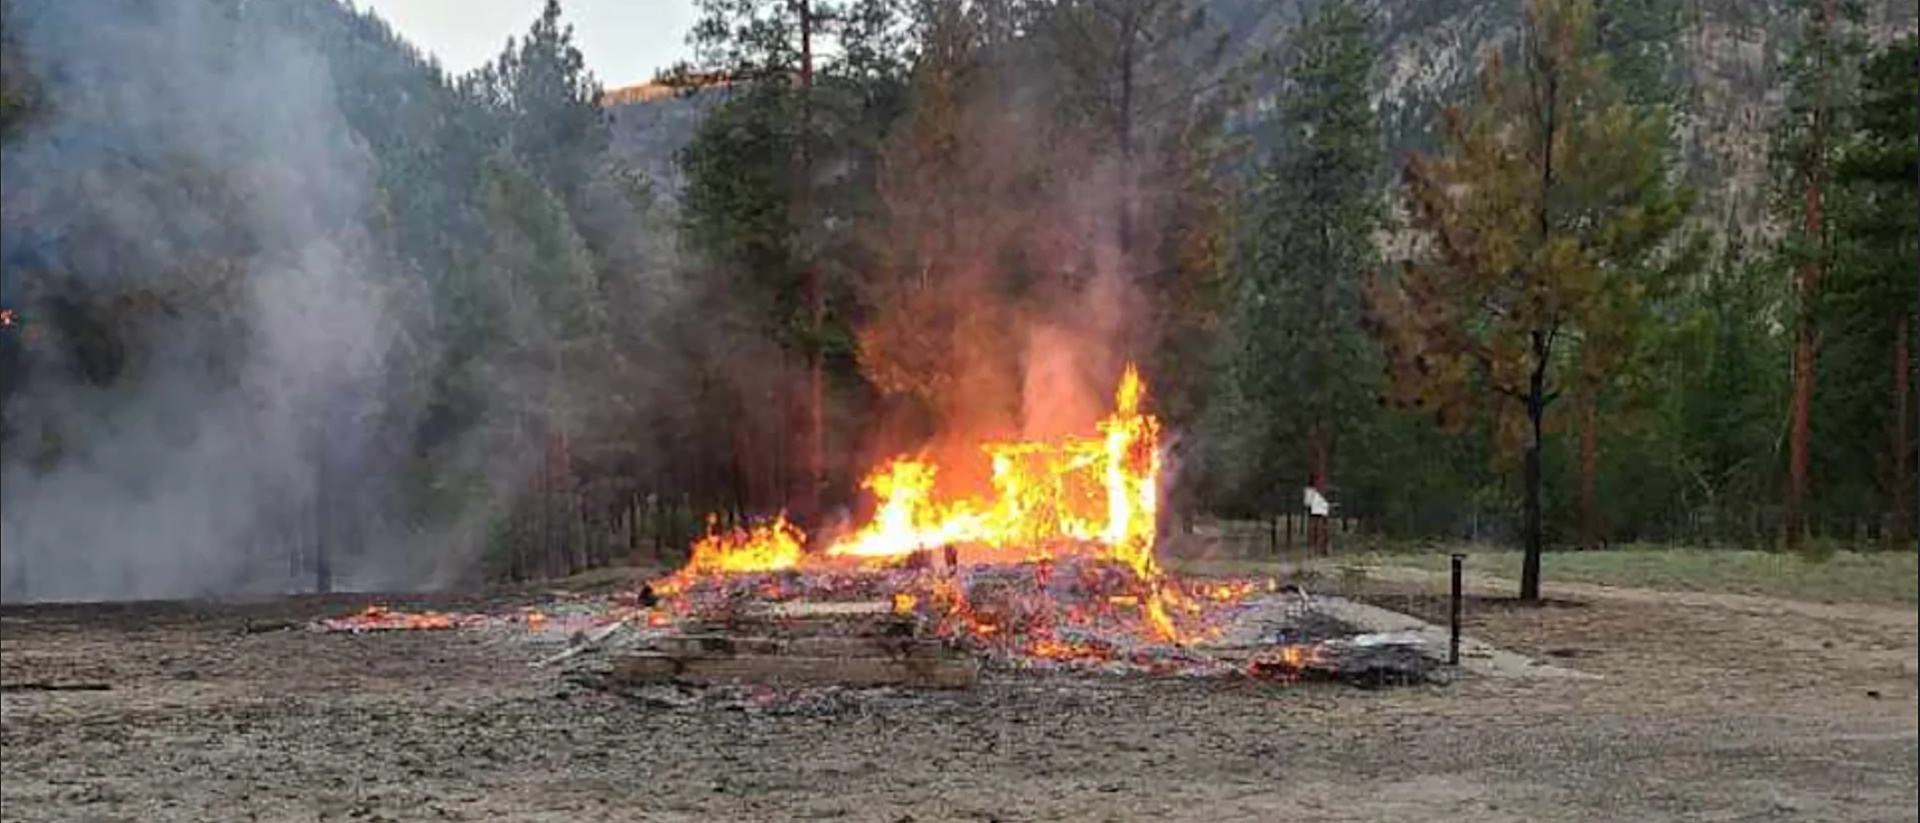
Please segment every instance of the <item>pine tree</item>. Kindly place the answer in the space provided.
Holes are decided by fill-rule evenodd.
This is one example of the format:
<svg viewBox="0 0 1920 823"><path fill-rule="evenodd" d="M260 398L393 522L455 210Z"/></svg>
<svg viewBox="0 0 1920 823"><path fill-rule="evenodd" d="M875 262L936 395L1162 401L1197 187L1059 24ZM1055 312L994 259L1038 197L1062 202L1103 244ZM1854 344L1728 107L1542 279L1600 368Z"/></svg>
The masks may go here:
<svg viewBox="0 0 1920 823"><path fill-rule="evenodd" d="M596 172L609 140L603 116L597 105L601 87L585 67L583 55L574 44L572 26L562 24L559 0L547 0L540 15L522 39L510 39L504 52L465 80L470 90L495 109L504 125L504 147L537 175L540 182L566 199L570 208L577 208L589 175Z"/></svg>
<svg viewBox="0 0 1920 823"><path fill-rule="evenodd" d="M1439 157L1413 156L1405 171L1405 195L1412 222L1425 241L1424 253L1395 280L1372 280L1366 285L1371 315L1387 356L1391 400L1434 411L1445 426L1462 427L1476 411L1491 413L1503 452L1523 452L1526 543L1520 597L1531 602L1540 596L1542 449L1545 417L1565 387L1553 371L1566 343L1602 345L1610 324L1644 322L1651 282L1666 276L1667 241L1685 214L1688 198L1669 187L1663 147L1668 125L1661 112L1638 110L1624 102L1592 45L1592 6L1583 0L1535 0L1526 6L1517 64L1509 68L1497 55L1488 59L1474 105L1444 114L1445 151Z"/></svg>
<svg viewBox="0 0 1920 823"><path fill-rule="evenodd" d="M989 159L974 107L992 83L992 68L987 62L989 28L983 15L960 0L930 0L915 7L915 58L909 81L907 111L887 138L879 180L880 220L868 232L875 265L856 280L868 310L859 331L862 374L883 392L912 401L923 414L939 417L958 398L957 385L971 349L964 341L968 328L995 323L993 305L972 295L978 279L964 274L986 266L1012 224L1006 220L1015 210L994 208L996 190L1018 172L1014 163Z"/></svg>
<svg viewBox="0 0 1920 823"><path fill-rule="evenodd" d="M1323 4L1288 40L1290 67L1275 113L1283 133L1272 158L1261 166L1233 254L1232 277L1236 294L1229 382L1235 421L1251 447L1240 449L1240 462L1259 469L1238 484L1267 489L1296 487L1303 480L1315 488L1329 489L1341 426L1367 412L1371 380L1364 364L1370 347L1361 328L1360 278L1374 263L1374 234L1381 220L1374 191L1382 168L1381 135L1368 99L1374 64L1368 19L1346 3Z"/></svg>
<svg viewBox="0 0 1920 823"><path fill-rule="evenodd" d="M1785 250L1794 263L1792 287L1795 303L1788 446L1788 473L1783 515L1786 546L1797 549L1807 530L1807 509L1819 340L1818 313L1822 281L1833 255L1828 204L1835 132L1844 127L1848 75L1858 43L1856 25L1859 9L1838 0L1810 0L1804 4L1803 35L1788 71L1792 79L1788 116L1783 119L1777 139L1775 167L1785 174L1777 212L1797 223Z"/></svg>
<svg viewBox="0 0 1920 823"><path fill-rule="evenodd" d="M1920 230L1913 217L1920 212L1920 196L1914 182L1920 170L1916 155L1920 134L1913 103L1920 95L1920 40L1911 34L1877 53L1864 67L1856 127L1838 145L1833 187L1836 247L1831 278L1820 301L1821 359L1828 374L1822 412L1836 417L1825 446L1841 455L1832 468L1881 465L1882 471L1861 486L1878 486L1889 545L1911 547L1914 524L1914 403L1916 335L1920 330L1914 311L1920 302Z"/></svg>
<svg viewBox="0 0 1920 823"><path fill-rule="evenodd" d="M720 267L736 267L741 243L707 229L743 220L780 228L745 241L767 251L777 247L786 269L757 269L766 286L753 299L766 299L783 347L802 356L805 378L797 408L799 437L793 448L799 476L783 486L793 519L804 524L817 520L830 484L826 453L828 359L842 360L852 347L839 304L847 267L842 218L861 210L869 191L878 137L896 114L900 66L900 44L892 5L884 0L859 0L843 5L810 0L701 0L701 17L689 39L696 51L696 63L674 67L665 79L685 86L718 77L739 91L704 125L681 159L689 177L688 217L699 251ZM713 123L723 119L756 127L750 132L727 132ZM780 195L781 201L746 202L754 195ZM725 204L740 210L732 214L711 210Z"/></svg>
<svg viewBox="0 0 1920 823"><path fill-rule="evenodd" d="M1224 87L1228 75L1219 71L1228 40L1213 33L1203 7L1188 0L1088 0L1047 4L1039 16L1039 31L1064 77L1061 116L1068 126L1084 131L1095 151L1111 156L1118 188L1113 207L1114 241L1131 279L1152 273L1153 263L1142 267L1136 260L1159 257L1165 248L1152 221L1164 213L1148 198L1154 192L1175 190L1184 169L1168 161L1167 147L1205 112L1202 105Z"/></svg>
<svg viewBox="0 0 1920 823"><path fill-rule="evenodd" d="M1695 319L1693 334L1668 338L1675 369L1667 379L1678 408L1674 435L1679 462L1699 492L1713 535L1738 537L1744 541L1763 540L1766 532L1757 525L1778 485L1779 423L1788 385L1784 368L1787 354L1786 341L1776 332L1784 295L1775 285L1780 277L1765 258L1748 253L1732 226L1722 234L1730 239L1717 262L1688 296L1694 304L1679 314Z"/></svg>

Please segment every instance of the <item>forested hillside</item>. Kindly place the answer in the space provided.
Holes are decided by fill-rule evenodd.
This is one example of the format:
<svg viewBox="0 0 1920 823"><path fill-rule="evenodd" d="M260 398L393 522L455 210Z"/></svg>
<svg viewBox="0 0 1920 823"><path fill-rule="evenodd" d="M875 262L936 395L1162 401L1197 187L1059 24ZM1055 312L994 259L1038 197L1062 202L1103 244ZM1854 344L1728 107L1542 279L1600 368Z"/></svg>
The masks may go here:
<svg viewBox="0 0 1920 823"><path fill-rule="evenodd" d="M481 551L533 527L580 556L540 563L585 563L581 505L614 497L608 468L635 449L605 453L584 431L645 436L635 408L655 377L638 368L657 344L640 318L662 288L666 242L649 227L649 188L608 157L605 118L556 7L484 69L450 78L376 19L327 0L267 3L125 1L100 4L9 2L5 9L7 111L4 267L6 591L58 596L175 594L277 585L339 570L354 586L424 582L471 572L479 560L524 574L522 556ZM568 504L543 502L543 493L565 476Z"/></svg>
<svg viewBox="0 0 1920 823"><path fill-rule="evenodd" d="M7 597L127 596L534 577L681 549L707 513L734 520L790 511L802 524L831 526L870 503L859 480L887 454L968 454L982 438L1089 430L1125 361L1139 362L1170 432L1166 525L1297 510L1303 485L1319 485L1367 532L1565 547L1647 540L1754 546L1853 543L1913 548L1916 290L1912 4L1647 0L1270 3L1168 0L704 0L685 63L660 77L677 95L606 94L586 67L556 1L483 69L451 77L373 16L332 0L5 2L4 242L0 244L0 524Z"/></svg>

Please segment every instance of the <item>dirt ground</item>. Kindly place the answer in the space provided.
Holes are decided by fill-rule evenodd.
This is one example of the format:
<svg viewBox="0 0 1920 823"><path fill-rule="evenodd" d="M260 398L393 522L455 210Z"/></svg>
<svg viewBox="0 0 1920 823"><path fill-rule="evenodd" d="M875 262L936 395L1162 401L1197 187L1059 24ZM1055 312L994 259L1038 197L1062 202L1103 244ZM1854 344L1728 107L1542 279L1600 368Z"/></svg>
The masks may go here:
<svg viewBox="0 0 1920 823"><path fill-rule="evenodd" d="M796 709L666 708L566 686L552 671L529 669L527 645L492 632L417 632L351 636L275 628L356 607L353 597L254 604L6 608L0 612L1 819L10 821L775 820L1453 820L1502 821L1731 820L1908 821L1917 819L1916 612L1867 606L1811 610L1751 596L1735 602L1586 588L1536 610L1476 599L1470 610L1471 633L1500 646L1602 676L1592 680L1462 679L1451 684L1369 692L1342 686L998 674L970 692L946 694L866 693ZM1420 610L1439 602L1425 582L1379 582L1375 602ZM25 691L22 683L110 683L109 691Z"/></svg>

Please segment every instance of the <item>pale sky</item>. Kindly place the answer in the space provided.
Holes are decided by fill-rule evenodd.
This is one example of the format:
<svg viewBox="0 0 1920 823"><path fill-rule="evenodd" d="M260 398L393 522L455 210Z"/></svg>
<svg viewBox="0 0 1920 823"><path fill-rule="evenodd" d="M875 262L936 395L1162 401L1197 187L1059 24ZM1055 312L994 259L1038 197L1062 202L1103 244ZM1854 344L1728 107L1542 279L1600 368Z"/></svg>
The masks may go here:
<svg viewBox="0 0 1920 823"><path fill-rule="evenodd" d="M576 44L584 55L587 66L608 90L651 80L656 71L691 55L684 41L697 16L693 0L562 0L563 21L573 24ZM524 34L539 14L545 0L359 0L358 6L371 9L417 47L436 56L444 67L456 74L471 70L500 53L507 38Z"/></svg>

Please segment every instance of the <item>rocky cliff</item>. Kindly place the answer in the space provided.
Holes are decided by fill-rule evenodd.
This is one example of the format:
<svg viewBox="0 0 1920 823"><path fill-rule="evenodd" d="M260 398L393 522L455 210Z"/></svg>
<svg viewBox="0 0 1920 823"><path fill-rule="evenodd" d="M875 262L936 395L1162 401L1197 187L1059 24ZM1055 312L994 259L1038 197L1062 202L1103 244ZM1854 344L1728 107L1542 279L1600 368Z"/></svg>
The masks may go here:
<svg viewBox="0 0 1920 823"><path fill-rule="evenodd" d="M1784 108L1786 93L1783 65L1801 22L1787 0L1671 0L1679 17L1673 80L1681 91L1681 145L1691 177L1700 187L1699 219L1706 225L1761 230L1766 226L1765 203L1769 135ZM1518 0L1358 0L1375 18L1381 58L1376 94L1388 143L1395 154L1432 145L1431 122L1444 105L1464 98L1486 52L1509 42L1517 31ZM720 96L709 92L688 99L661 94L651 86L609 92L616 142L663 183L673 184L672 154L691 137L699 118ZM1280 46L1286 33L1315 0L1205 0L1213 23L1228 34L1233 49L1243 55ZM1864 17L1873 41L1882 42L1914 29L1920 13L1914 0L1865 0ZM1251 101L1256 110L1269 103L1277 78Z"/></svg>

